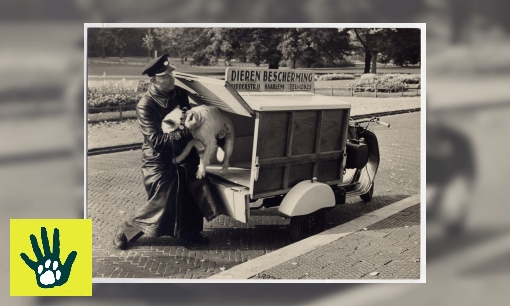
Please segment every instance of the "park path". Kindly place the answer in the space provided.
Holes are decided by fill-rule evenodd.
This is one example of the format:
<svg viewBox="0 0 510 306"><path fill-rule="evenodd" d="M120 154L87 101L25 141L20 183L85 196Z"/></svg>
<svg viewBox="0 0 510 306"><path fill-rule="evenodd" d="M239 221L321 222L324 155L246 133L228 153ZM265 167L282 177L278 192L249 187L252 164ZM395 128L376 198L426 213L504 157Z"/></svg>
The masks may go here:
<svg viewBox="0 0 510 306"><path fill-rule="evenodd" d="M134 110L129 112L123 112L124 118L130 118L123 121L105 121L92 124L88 123L87 144L88 150L99 148L116 146L143 142L143 138L138 126L138 124L134 118L137 117ZM392 112L406 110L413 110L421 108L420 97L406 97L384 98L350 97L338 97L341 99L351 103L351 116L356 116L374 113ZM102 115L100 114L92 114L95 115Z"/></svg>

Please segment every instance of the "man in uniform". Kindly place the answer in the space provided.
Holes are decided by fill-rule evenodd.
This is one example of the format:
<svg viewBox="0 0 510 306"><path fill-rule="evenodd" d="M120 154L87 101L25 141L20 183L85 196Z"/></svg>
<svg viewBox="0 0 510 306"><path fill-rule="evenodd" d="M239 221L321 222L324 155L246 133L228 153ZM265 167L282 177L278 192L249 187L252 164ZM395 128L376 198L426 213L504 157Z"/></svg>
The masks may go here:
<svg viewBox="0 0 510 306"><path fill-rule="evenodd" d="M211 193L208 178L198 179L194 176L200 162L199 156L195 147L185 160L178 165L172 162L173 157L179 155L192 137L187 128L183 127L171 133L163 133L161 127L162 119L176 107L190 109L187 91L180 87L175 86L175 79L173 75L175 67L168 62L168 54L164 54L148 63L141 74L148 74L151 83L146 94L142 97L137 105L136 111L138 120L144 139L142 150L142 170L143 180L148 196L148 201L118 227L113 240L114 244L121 249L127 248L128 242L133 242L144 234L151 237L158 237L164 235L180 238L198 243L208 243L208 238L200 233L203 229L203 216L209 221L215 218L218 214L216 202ZM183 111L183 120L185 115Z"/></svg>

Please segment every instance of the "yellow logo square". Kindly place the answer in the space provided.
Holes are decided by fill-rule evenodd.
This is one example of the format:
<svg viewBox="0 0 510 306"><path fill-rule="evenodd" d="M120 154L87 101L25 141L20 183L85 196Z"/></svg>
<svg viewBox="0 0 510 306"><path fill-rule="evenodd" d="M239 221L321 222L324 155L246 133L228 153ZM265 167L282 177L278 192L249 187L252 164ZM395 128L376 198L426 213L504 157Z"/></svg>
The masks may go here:
<svg viewBox="0 0 510 306"><path fill-rule="evenodd" d="M92 221L88 219L10 219L10 296L92 296Z"/></svg>

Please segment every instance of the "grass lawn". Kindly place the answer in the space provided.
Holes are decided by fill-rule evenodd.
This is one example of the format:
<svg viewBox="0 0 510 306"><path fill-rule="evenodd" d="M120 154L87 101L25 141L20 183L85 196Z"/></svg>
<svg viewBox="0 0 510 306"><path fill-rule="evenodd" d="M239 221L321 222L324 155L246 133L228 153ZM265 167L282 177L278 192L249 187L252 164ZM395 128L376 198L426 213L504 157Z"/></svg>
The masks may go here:
<svg viewBox="0 0 510 306"><path fill-rule="evenodd" d="M88 76L102 76L105 71L107 76L142 76L141 72L142 72L144 66L140 65L117 64L103 63L88 63ZM181 65L175 70L183 73L200 74L216 74L220 75L225 73L225 67L218 66L208 67L196 67Z"/></svg>
<svg viewBox="0 0 510 306"><path fill-rule="evenodd" d="M408 73L417 74L421 73L421 67L410 67L388 66L381 65L377 64L377 73L403 73L410 74ZM321 74L330 73L358 73L362 74L364 70L364 65L356 65L356 67L332 68L314 68L313 70L317 73Z"/></svg>
<svg viewBox="0 0 510 306"><path fill-rule="evenodd" d="M359 78L354 78L356 79L348 80L343 80L323 81L315 81L315 87L317 88L332 87L330 86L337 87L343 87L347 86L347 84L355 82L359 80Z"/></svg>
<svg viewBox="0 0 510 306"><path fill-rule="evenodd" d="M104 71L109 76L140 76L144 66L147 62L147 58L136 58L128 57L122 58L131 64L122 63L118 64L119 58L107 58L104 59L100 58L89 58L88 71L88 76L102 76ZM221 75L225 73L226 68L221 61L218 66L204 66L200 67L194 66L190 66L190 60L181 64L180 59L174 58L170 58L171 63L177 67L176 71L187 73L202 75L212 74ZM323 74L328 73L363 73L364 65L357 65L356 67L334 68L314 68L313 70L317 73ZM398 67L378 65L378 72L383 73L420 73L420 67ZM239 67L246 66L255 67L253 64L245 63L233 63L233 67ZM287 69L285 66L281 69ZM109 62L117 62L115 63L107 63Z"/></svg>

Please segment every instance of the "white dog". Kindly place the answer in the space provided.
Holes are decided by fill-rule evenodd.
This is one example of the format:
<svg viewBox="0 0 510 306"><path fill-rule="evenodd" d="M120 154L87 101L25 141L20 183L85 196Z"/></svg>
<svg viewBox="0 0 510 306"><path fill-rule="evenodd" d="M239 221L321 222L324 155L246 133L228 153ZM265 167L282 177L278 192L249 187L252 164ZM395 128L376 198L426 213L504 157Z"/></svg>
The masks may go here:
<svg viewBox="0 0 510 306"><path fill-rule="evenodd" d="M201 143L205 149L196 176L200 179L205 176L205 168L209 165L212 155L215 151L217 146L217 140L224 139L224 143L221 147L225 153L224 155L222 169L220 173L223 174L227 173L229 165L229 161L233 151L234 141L234 129L230 118L216 107L202 105L193 108L187 112L187 114L184 125L189 129L194 139L190 141L179 156L175 157L174 162L178 163L185 159L193 146L197 147ZM162 129L165 133L171 132L177 129L181 123L182 110L177 106L173 111L163 118Z"/></svg>

